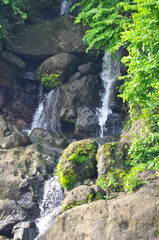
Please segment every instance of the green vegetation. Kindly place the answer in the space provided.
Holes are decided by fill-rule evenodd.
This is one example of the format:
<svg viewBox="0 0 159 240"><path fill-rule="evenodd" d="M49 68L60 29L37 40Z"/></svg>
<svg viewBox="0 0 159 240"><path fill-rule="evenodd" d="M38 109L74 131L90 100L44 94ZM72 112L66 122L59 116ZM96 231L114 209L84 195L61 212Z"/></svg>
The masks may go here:
<svg viewBox="0 0 159 240"><path fill-rule="evenodd" d="M2 38L4 39L9 37L11 32L13 31L16 26L22 24L26 18L27 16L26 11L28 4L28 0L1 0L0 3L0 10L1 8L0 15L0 39Z"/></svg>
<svg viewBox="0 0 159 240"><path fill-rule="evenodd" d="M126 101L129 107L129 112L130 116L129 125L142 118L146 123L145 129L143 129L144 134L140 132L133 142L129 152L129 159L125 163L125 168L124 172L118 173L112 169L104 179L99 179L98 181L100 186L104 185L111 190L119 190L118 177L122 182L122 189L126 191L132 191L133 189L141 184L137 176L138 173L146 169L159 169L159 98L159 80L158 82L159 71L159 0L112 0L105 1L95 0L92 1L82 0L75 6L81 6L81 11L76 19L76 23L82 22L87 28L84 38L84 43L88 45L87 51L93 47L114 53L118 49L122 47L126 48L128 52L128 56L123 57L121 61L125 64L128 70L126 75L119 78L125 81L121 88L121 92L120 96Z"/></svg>
<svg viewBox="0 0 159 240"><path fill-rule="evenodd" d="M59 81L62 75L62 71L56 70L51 71L53 72L46 71L48 72L43 72L41 75L41 84L47 87L49 87L53 88L57 87L61 85L61 82Z"/></svg>
<svg viewBox="0 0 159 240"><path fill-rule="evenodd" d="M83 170L85 173L84 175L88 173L90 175L94 173L95 166L94 165L92 161L96 162L95 161L95 158L97 150L97 145L94 144L92 140L87 143L88 142L77 142L70 151L69 149L71 145L66 149L64 151L60 159L56 169L58 177L58 179L60 183L64 189L69 189L73 188L78 181L82 181L83 179Z"/></svg>

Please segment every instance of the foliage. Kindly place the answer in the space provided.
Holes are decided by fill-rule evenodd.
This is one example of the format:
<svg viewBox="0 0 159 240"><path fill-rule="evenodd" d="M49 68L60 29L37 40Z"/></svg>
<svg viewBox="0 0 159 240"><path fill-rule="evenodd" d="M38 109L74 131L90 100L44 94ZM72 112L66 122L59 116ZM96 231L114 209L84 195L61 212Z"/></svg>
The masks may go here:
<svg viewBox="0 0 159 240"><path fill-rule="evenodd" d="M24 22L24 19L26 19L27 15L25 12L27 8L28 4L28 0L1 0L0 3L0 10L1 8L0 15L0 38L7 38L16 25L20 24L20 23Z"/></svg>
<svg viewBox="0 0 159 240"><path fill-rule="evenodd" d="M38 74L37 75L40 80L41 80L41 84L47 87L49 87L53 88L57 87L61 85L61 82L59 81L61 77L63 72L58 70L47 71L39 70Z"/></svg>
<svg viewBox="0 0 159 240"><path fill-rule="evenodd" d="M145 170L145 165L143 164L141 164L131 168L129 169L122 170L111 168L110 170L105 176L101 177L98 178L97 183L98 186L103 187L101 188L107 192L106 198L110 198L108 197L112 198L111 193L114 192L123 192L123 191L127 192L131 192L137 188L139 186L145 182L142 182L138 176L138 175L141 171Z"/></svg>
<svg viewBox="0 0 159 240"><path fill-rule="evenodd" d="M152 116L153 112L155 112L158 105L159 97L159 84L158 80L159 68L159 33L158 29L159 21L159 1L153 0L134 0L135 5L131 6L127 6L126 10L133 9L135 12L132 17L132 22L128 24L124 24L124 30L122 33L122 39L123 43L127 48L129 55L123 58L122 60L125 65L128 66L128 74L123 78L125 79L124 84L122 87L122 98L129 103L130 110L132 118L136 116L136 114L140 115L142 113L147 115L145 116Z"/></svg>
<svg viewBox="0 0 159 240"><path fill-rule="evenodd" d="M122 30L122 27L125 22L128 23L130 20L130 13L124 11L124 6L126 6L132 1L130 0L113 0L115 1L109 0L105 1L95 0L89 1L85 0L81 0L80 2L75 5L72 9L73 10L76 6L80 6L81 7L81 11L76 19L75 23L77 23L82 22L84 26L88 27L87 28L86 33L83 39L84 43L88 45L87 51L93 47L98 48L104 49L104 50L108 49L112 51L117 44L121 41L120 38L120 34Z"/></svg>
<svg viewBox="0 0 159 240"><path fill-rule="evenodd" d="M87 51L93 47L100 49L108 50L112 52L123 46L128 50L128 56L123 57L122 61L126 66L128 70L127 74L120 79L124 79L124 83L121 87L121 96L125 102L126 101L129 107L130 119L127 128L129 128L131 124L139 118L144 119L147 124L148 130L144 129L144 134L138 134L138 136L134 141L129 152L129 159L125 164L125 170L118 175L113 169L102 179L99 178L98 183L102 187L111 191L117 190L118 182L118 178L122 180L123 190L130 191L141 184L139 178L137 177L138 173L146 169L159 169L158 159L159 161L159 83L158 79L159 73L159 33L158 29L159 23L159 0L140 0L120 1L116 0L112 1L106 1L94 0L92 1L82 0L76 5L81 7L81 11L76 19L76 23L82 22L87 27L86 34L84 37L84 42L89 45Z"/></svg>

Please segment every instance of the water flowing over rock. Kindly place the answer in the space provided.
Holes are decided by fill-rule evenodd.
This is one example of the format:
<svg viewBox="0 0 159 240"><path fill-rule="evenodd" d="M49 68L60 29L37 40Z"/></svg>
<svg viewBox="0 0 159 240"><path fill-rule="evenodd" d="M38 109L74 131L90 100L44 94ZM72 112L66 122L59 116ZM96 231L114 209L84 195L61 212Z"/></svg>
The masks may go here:
<svg viewBox="0 0 159 240"><path fill-rule="evenodd" d="M59 127L59 117L57 113L58 106L59 102L59 88L51 90L47 95L46 93L43 99L40 103L33 117L33 121L31 126L31 130L33 130L35 128L41 128L54 131L57 131Z"/></svg>
<svg viewBox="0 0 159 240"><path fill-rule="evenodd" d="M112 91L111 89L116 79L120 74L120 63L112 59L112 57L110 53L106 52L103 58L103 63L102 68L103 70L101 74L101 77L104 89L103 93L101 93L101 107L99 108L97 108L97 114L99 121L100 130L99 132L99 136L102 137L107 133L107 121L108 117L112 112L109 106L109 103L110 95Z"/></svg>
<svg viewBox="0 0 159 240"><path fill-rule="evenodd" d="M41 240L59 240L70 239L70 235L72 240L102 240L138 240L136 239L153 240L158 239L158 223L159 225L158 214L159 206L158 201L159 193L158 189L159 183L159 179L157 175L154 179L154 173L149 174L149 182L145 185L139 188L135 193L127 194L122 193L117 197L109 201L103 200L96 201L91 203L76 207L65 212L57 217L51 227Z"/></svg>
<svg viewBox="0 0 159 240"><path fill-rule="evenodd" d="M40 61L59 53L85 53L86 48L83 43L82 40L84 33L84 27L80 24L74 26L75 17L68 15L64 15L59 18L53 21L31 26L29 26L22 31L17 34L16 38L12 39L12 41L5 46L10 51L21 56L26 59L35 60Z"/></svg>
<svg viewBox="0 0 159 240"><path fill-rule="evenodd" d="M71 2L72 4L71 0L65 1L67 0L63 0L61 4L60 11L60 15L67 14L71 13L70 12Z"/></svg>
<svg viewBox="0 0 159 240"><path fill-rule="evenodd" d="M57 180L57 177L53 177L45 182L44 188L43 199L40 204L40 219L39 217L36 221L36 224L39 230L39 235L41 235L45 233L46 231L51 225L53 221L56 217L61 211L61 205L64 198L64 194L60 185ZM37 239L39 239L38 236Z"/></svg>

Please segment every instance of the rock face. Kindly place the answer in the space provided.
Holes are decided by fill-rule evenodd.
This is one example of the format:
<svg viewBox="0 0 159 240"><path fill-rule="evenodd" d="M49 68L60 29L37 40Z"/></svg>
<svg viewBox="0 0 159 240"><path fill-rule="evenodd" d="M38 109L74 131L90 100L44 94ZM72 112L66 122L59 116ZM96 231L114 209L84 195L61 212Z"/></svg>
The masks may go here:
<svg viewBox="0 0 159 240"><path fill-rule="evenodd" d="M47 72L51 73L58 70L62 72L62 75L59 80L62 82L64 82L68 81L69 78L77 71L77 67L79 62L78 58L72 55L72 54L65 53L62 53L55 55L44 61L40 66L38 70L39 74L42 72L43 73L47 73Z"/></svg>
<svg viewBox="0 0 159 240"><path fill-rule="evenodd" d="M11 234L12 228L14 225L21 221L26 221L30 219L32 219L31 218L24 209L19 206L15 201L11 200L6 201L0 200L0 230L1 234L7 235Z"/></svg>
<svg viewBox="0 0 159 240"><path fill-rule="evenodd" d="M3 51L1 55L1 57L3 60L4 61L9 64L13 66L13 67L17 67L19 69L25 69L26 65L24 61L22 59L11 53L6 51Z"/></svg>
<svg viewBox="0 0 159 240"><path fill-rule="evenodd" d="M151 176L149 183L141 187L139 190L132 194L125 194L123 193L116 198L108 201L104 200L95 201L91 203L76 207L63 213L56 218L49 231L44 235L46 236L40 238L40 240L65 240L70 238L71 235L71 240L114 240L135 240L139 239L150 240L154 240L159 238L159 222L158 218L159 204L158 200L159 196L159 179Z"/></svg>
<svg viewBox="0 0 159 240"><path fill-rule="evenodd" d="M80 205L90 202L94 200L98 200L103 198L104 195L105 197L105 191L100 187L94 184L90 186L84 185L79 186L70 191L64 200L62 204L62 210L63 212L69 209L77 206Z"/></svg>
<svg viewBox="0 0 159 240"><path fill-rule="evenodd" d="M12 232L14 235L14 240L31 240L35 239L35 238L38 234L37 228L35 223L33 222L28 221L26 222L21 222L15 225Z"/></svg>
<svg viewBox="0 0 159 240"><path fill-rule="evenodd" d="M71 53L85 53L85 48L82 41L82 38L84 34L84 29L82 25L78 24L79 25L74 25L75 18L73 16L65 15L53 21L28 27L24 29L24 31L18 33L15 38L11 42L7 44L6 48L12 52L17 54L23 57L23 58L27 58L33 60L41 60L53 55L64 52Z"/></svg>
<svg viewBox="0 0 159 240"><path fill-rule="evenodd" d="M96 116L95 115L95 110L98 105L99 107L99 90L98 92L99 86L98 77L95 75L88 75L76 81L70 81L66 84L60 87L61 98L60 103L61 101L60 118L61 118L62 130L66 131L66 134L68 130L69 132L69 126L73 132L71 132L71 135L76 137L79 138L93 137L96 135L96 131L98 127L98 121ZM73 135L74 133L75 131L75 135Z"/></svg>
<svg viewBox="0 0 159 240"><path fill-rule="evenodd" d="M69 189L75 186L76 183L79 182L83 181L85 179L93 177L96 173L96 160L97 144L95 141L88 139L89 140L84 140L72 143L64 150L57 166L57 169L58 179L61 184L65 189Z"/></svg>
<svg viewBox="0 0 159 240"><path fill-rule="evenodd" d="M46 176L48 173L52 173L60 154L57 150L52 148L49 153L49 148L47 151L47 155L43 153L43 147L37 144L38 145L31 145L26 148L24 147L15 148L8 150L0 150L1 159L0 164L0 199L13 199L17 201L22 201L22 196L26 198L26 196L32 205L33 204L32 200L32 196L28 195L24 195L29 192L28 191L32 184L34 185L34 178L35 180L35 184L37 180L37 191L38 189L38 177L42 176ZM29 204L24 201L24 203Z"/></svg>
<svg viewBox="0 0 159 240"><path fill-rule="evenodd" d="M123 164L127 157L129 145L127 143L123 142L115 142L113 143L107 143L100 147L97 154L98 166L98 176L102 177L106 175L110 169L112 167L116 169L123 169Z"/></svg>
<svg viewBox="0 0 159 240"><path fill-rule="evenodd" d="M8 123L4 120L2 116L0 116L0 148L11 148L21 146L25 146L32 143L31 142L30 139L17 129L15 126Z"/></svg>

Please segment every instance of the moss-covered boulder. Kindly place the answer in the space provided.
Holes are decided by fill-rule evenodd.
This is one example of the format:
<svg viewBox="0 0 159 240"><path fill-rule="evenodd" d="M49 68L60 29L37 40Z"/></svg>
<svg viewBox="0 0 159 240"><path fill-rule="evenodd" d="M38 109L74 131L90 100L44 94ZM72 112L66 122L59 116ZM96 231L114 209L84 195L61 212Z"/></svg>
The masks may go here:
<svg viewBox="0 0 159 240"><path fill-rule="evenodd" d="M88 139L87 140L83 140L72 143L64 150L62 155L57 166L57 169L58 179L60 183L64 189L70 189L75 186L77 182L81 182L85 179L93 177L96 173L96 162L97 144L95 141Z"/></svg>
<svg viewBox="0 0 159 240"><path fill-rule="evenodd" d="M77 206L80 205L84 204L93 200L95 195L95 193L94 189L89 186L83 185L80 186L76 188L75 188L67 195L62 204L62 210L63 212L69 209Z"/></svg>
<svg viewBox="0 0 159 240"><path fill-rule="evenodd" d="M98 176L102 177L106 175L110 169L111 168L119 169L123 169L123 164L127 157L129 145L127 143L123 142L114 142L112 143L107 143L100 147L97 154L98 168Z"/></svg>
<svg viewBox="0 0 159 240"><path fill-rule="evenodd" d="M24 30L17 33L15 38L11 42L6 45L6 48L10 51L19 55L26 59L36 60L40 60L45 59L50 56L50 57L56 54L65 52L68 53L84 53L86 48L83 43L82 39L84 35L84 27L80 24L74 26L75 17L67 15L65 15L56 19L56 20L26 27Z"/></svg>
<svg viewBox="0 0 159 240"><path fill-rule="evenodd" d="M42 75L47 73L50 74L58 72L62 73L61 74L60 76L57 80L61 82L65 82L68 81L69 77L71 77L77 70L78 65L79 63L79 59L73 55L72 54L64 53L59 53L45 60L39 67L37 75L40 77L42 77Z"/></svg>
<svg viewBox="0 0 159 240"><path fill-rule="evenodd" d="M103 199L106 193L105 192L101 187L94 184L90 186L84 185L79 186L70 191L64 200L62 204L62 212L63 212L74 207L91 202L91 201Z"/></svg>

